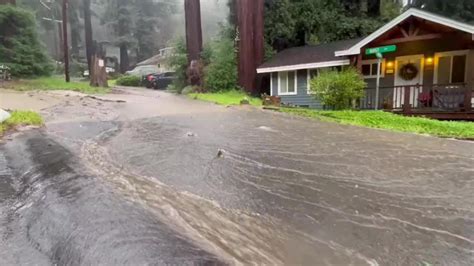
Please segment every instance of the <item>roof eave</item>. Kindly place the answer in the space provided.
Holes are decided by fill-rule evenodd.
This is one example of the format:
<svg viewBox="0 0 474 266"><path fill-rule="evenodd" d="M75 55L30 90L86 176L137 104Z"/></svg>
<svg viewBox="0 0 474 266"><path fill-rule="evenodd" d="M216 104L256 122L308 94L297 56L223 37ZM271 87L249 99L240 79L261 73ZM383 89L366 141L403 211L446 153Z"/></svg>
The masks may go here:
<svg viewBox="0 0 474 266"><path fill-rule="evenodd" d="M294 71L306 69L311 69L329 67L341 66L350 64L350 60L348 59L340 59L342 60L337 60L329 61L314 63L302 64L292 65L273 67L258 68L257 71L258 74L277 72L288 71Z"/></svg>
<svg viewBox="0 0 474 266"><path fill-rule="evenodd" d="M418 9L412 8L394 19L379 29L348 49L334 52L336 56L342 56L357 55L361 53L361 48L380 36L387 31L391 29L408 18L412 16L428 20L446 26L454 28L467 33L474 34L474 26L469 25L465 23L460 22L441 16L420 10Z"/></svg>

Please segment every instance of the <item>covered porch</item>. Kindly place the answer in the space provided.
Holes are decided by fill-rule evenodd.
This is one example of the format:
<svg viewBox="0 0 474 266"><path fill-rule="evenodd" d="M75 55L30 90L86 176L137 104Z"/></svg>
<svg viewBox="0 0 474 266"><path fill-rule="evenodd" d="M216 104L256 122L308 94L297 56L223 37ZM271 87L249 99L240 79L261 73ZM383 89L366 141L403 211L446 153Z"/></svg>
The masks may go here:
<svg viewBox="0 0 474 266"><path fill-rule="evenodd" d="M407 12L367 37L352 47L344 51L340 51L336 54L349 56L353 65L357 67L363 75L368 86L365 95L359 102L359 108L363 110L374 109L381 109L407 115L422 115L442 119L453 119L474 120L473 106L474 74L474 26L416 9ZM380 72L377 71L377 57L368 51L376 47L382 48L389 45L393 48L389 52L382 54ZM376 82L379 73L379 98L376 102Z"/></svg>
<svg viewBox="0 0 474 266"><path fill-rule="evenodd" d="M381 87L379 91L379 105L377 109L398 113L411 116L425 116L437 119L450 120L467 120L474 121L474 108L473 87L466 84L435 84L431 85L420 85ZM365 110L375 109L375 88L367 88L365 96L360 101L359 108Z"/></svg>

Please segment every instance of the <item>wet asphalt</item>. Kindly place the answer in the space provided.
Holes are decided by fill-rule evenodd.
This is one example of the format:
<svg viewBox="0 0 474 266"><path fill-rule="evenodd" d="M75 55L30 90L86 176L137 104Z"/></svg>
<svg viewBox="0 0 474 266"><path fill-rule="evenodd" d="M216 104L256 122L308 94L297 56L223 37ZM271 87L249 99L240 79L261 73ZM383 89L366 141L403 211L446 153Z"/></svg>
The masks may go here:
<svg viewBox="0 0 474 266"><path fill-rule="evenodd" d="M57 106L45 111L48 123L46 128L17 134L0 146L0 235L0 257L3 265L214 265L218 264L315 265L474 265L474 143L368 129L309 120L247 107L224 107L190 100L160 92L140 90L122 90L120 94L108 95L109 99L127 99L127 103L99 102L89 99Z"/></svg>

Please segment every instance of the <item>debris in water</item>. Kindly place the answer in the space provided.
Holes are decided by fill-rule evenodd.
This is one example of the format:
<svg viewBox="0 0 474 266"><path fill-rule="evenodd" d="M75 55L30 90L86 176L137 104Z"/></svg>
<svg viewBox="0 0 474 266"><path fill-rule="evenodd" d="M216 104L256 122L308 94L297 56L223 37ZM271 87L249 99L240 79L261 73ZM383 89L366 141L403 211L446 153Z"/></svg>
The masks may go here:
<svg viewBox="0 0 474 266"><path fill-rule="evenodd" d="M189 137L195 137L198 135L192 132L187 132L186 136L187 135Z"/></svg>
<svg viewBox="0 0 474 266"><path fill-rule="evenodd" d="M221 149L218 149L217 158L223 158L224 156L225 150Z"/></svg>

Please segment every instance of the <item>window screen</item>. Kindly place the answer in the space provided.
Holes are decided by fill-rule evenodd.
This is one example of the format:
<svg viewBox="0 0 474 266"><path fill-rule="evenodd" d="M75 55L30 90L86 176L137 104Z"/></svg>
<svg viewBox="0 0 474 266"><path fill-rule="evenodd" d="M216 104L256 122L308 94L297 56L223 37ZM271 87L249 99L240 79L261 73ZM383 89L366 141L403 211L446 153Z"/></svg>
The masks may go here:
<svg viewBox="0 0 474 266"><path fill-rule="evenodd" d="M296 77L295 72L288 72L288 92L290 93L294 93L295 91L295 79Z"/></svg>
<svg viewBox="0 0 474 266"><path fill-rule="evenodd" d="M288 88L287 84L288 80L288 72L281 72L279 73L280 79L280 83L279 81L280 89L280 93L286 93L288 92Z"/></svg>
<svg viewBox="0 0 474 266"><path fill-rule="evenodd" d="M465 82L466 62L466 57L465 55L461 55L459 56L455 56L453 57L452 66L452 78L451 82L454 83L463 83Z"/></svg>
<svg viewBox="0 0 474 266"><path fill-rule="evenodd" d="M440 84L448 84L452 82L450 82L451 60L451 56L444 56L446 57L441 57L439 58L438 67L438 71L437 76L438 74L437 83Z"/></svg>

